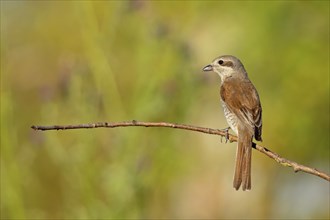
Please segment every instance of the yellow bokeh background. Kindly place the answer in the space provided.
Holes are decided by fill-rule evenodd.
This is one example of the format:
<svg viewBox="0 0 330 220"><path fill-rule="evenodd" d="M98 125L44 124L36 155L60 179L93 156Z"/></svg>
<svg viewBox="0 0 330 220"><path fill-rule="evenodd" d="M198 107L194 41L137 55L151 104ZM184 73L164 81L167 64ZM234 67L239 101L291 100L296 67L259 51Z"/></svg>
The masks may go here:
<svg viewBox="0 0 330 220"><path fill-rule="evenodd" d="M112 122L136 120L141 121L164 121L216 128L227 128L220 103L219 90L220 78L215 74L200 71L218 55L231 54L240 58L259 93L263 109L263 145L289 159L329 173L329 1L131 1L1 1L1 219L8 219L169 219L328 219L330 215L330 184L325 180L281 166L257 151L253 151L252 178L252 190L248 192L236 191L232 188L235 152L235 143L222 143L219 137L174 129L138 127L38 132L31 129L30 125L76 124L104 121Z"/></svg>

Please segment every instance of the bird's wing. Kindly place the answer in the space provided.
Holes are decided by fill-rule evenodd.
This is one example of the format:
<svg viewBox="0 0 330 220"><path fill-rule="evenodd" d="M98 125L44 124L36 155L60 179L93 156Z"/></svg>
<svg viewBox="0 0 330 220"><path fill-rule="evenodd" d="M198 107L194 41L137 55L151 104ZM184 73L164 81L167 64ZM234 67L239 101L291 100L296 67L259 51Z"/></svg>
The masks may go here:
<svg viewBox="0 0 330 220"><path fill-rule="evenodd" d="M225 102L230 111L234 113L239 120L241 122L246 125L248 129L252 132L257 140L261 140L262 118L262 110L258 94L255 88L252 83L248 80L237 79L233 78L234 79L228 79L222 83L220 92L222 100Z"/></svg>

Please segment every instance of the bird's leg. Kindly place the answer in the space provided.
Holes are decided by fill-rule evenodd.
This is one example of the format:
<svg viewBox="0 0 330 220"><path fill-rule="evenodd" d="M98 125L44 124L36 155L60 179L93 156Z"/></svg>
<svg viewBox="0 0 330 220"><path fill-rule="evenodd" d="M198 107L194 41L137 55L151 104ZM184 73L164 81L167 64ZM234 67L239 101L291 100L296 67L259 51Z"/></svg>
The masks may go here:
<svg viewBox="0 0 330 220"><path fill-rule="evenodd" d="M222 131L226 132L225 137L225 143L227 143L229 139L229 133L230 127L226 127L228 128L222 129ZM221 135L221 143L222 141L223 135L222 137Z"/></svg>

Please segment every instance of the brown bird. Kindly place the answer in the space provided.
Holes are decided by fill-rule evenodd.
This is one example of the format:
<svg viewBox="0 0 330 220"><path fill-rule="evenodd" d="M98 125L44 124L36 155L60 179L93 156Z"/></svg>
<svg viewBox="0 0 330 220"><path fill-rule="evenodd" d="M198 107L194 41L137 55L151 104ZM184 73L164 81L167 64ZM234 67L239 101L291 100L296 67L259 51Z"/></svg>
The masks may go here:
<svg viewBox="0 0 330 220"><path fill-rule="evenodd" d="M234 188L238 190L242 184L242 190L251 190L251 162L252 146L253 136L257 141L262 141L261 135L262 131L262 110L258 93L256 89L249 79L246 71L243 65L239 59L230 55L225 55L217 58L209 65L203 68L203 71L212 71L218 74L221 78L220 95L225 117L230 127L238 136L238 144L236 156L236 165L233 184Z"/></svg>

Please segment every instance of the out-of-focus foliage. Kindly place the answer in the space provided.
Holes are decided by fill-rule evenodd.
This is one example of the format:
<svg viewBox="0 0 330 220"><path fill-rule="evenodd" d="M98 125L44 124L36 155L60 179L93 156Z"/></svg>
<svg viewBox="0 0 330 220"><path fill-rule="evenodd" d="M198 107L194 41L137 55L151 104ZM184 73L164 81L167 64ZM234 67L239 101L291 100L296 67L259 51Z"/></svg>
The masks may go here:
<svg viewBox="0 0 330 220"><path fill-rule="evenodd" d="M1 217L5 219L34 219L51 218L66 219L155 218L296 218L329 218L329 183L319 178L302 173L295 174L291 169L283 167L259 153L253 152L252 192L233 191L232 184L235 144L222 144L219 137L163 128L126 128L36 132L30 129L31 125L73 124L103 121L118 121L131 120L176 122L218 128L227 127L219 101L219 78L214 74L202 73L201 68L219 55L230 54L238 56L244 64L262 99L264 128L263 135L264 145L290 159L329 172L329 1L319 1L144 1L1 1Z"/></svg>

